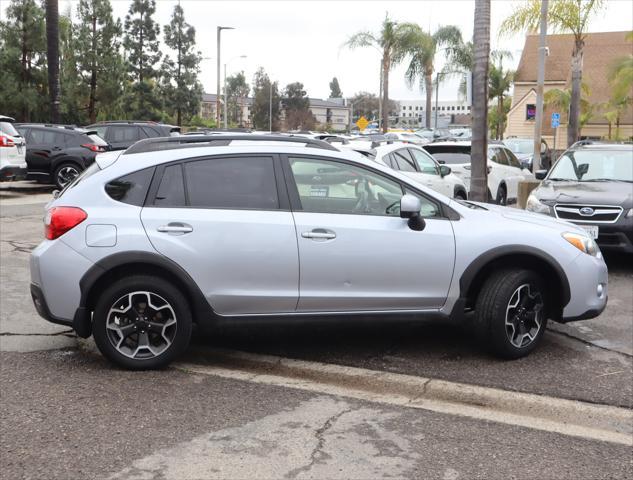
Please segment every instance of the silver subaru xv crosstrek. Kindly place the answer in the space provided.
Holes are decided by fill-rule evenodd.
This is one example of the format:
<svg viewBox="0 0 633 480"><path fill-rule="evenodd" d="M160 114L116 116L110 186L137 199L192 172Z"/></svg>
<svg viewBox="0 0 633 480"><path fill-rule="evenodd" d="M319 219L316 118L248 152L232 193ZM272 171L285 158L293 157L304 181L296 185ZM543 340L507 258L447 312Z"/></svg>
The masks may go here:
<svg viewBox="0 0 633 480"><path fill-rule="evenodd" d="M549 320L564 322L592 318L602 313L607 301L607 269L596 243L574 224L505 207L452 200L391 169L317 140L284 136L218 135L146 139L123 151L106 153L46 206L45 240L31 253L31 296L40 315L51 322L71 326L81 338L93 335L100 352L114 363L130 369L158 368L169 363L188 347L194 323L198 329L222 321L333 317L436 318L469 322L493 352L504 358L519 358L536 348Z"/></svg>

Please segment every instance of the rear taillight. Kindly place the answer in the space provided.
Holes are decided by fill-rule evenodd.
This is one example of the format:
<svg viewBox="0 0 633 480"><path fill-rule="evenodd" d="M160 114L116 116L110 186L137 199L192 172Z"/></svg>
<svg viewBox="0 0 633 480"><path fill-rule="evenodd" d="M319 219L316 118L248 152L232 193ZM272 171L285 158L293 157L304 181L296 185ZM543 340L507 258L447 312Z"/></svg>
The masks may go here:
<svg viewBox="0 0 633 480"><path fill-rule="evenodd" d="M106 147L104 146L93 144L82 144L81 146L90 150L94 152L101 153L106 152Z"/></svg>
<svg viewBox="0 0 633 480"><path fill-rule="evenodd" d="M70 230L82 222L87 218L86 212L80 208L76 207L53 207L47 211L45 219L45 237L50 240L54 240Z"/></svg>
<svg viewBox="0 0 633 480"><path fill-rule="evenodd" d="M15 146L15 144L14 140L4 135L0 135L0 147L11 147Z"/></svg>

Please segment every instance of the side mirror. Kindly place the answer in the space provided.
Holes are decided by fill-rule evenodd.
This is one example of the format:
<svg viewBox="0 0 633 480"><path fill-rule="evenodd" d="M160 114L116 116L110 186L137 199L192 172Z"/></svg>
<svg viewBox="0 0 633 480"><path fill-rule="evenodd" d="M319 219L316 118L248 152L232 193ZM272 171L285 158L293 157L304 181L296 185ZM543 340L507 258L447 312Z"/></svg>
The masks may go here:
<svg viewBox="0 0 633 480"><path fill-rule="evenodd" d="M445 165L440 165L440 174L443 178L444 177L448 175L452 172L451 168Z"/></svg>
<svg viewBox="0 0 633 480"><path fill-rule="evenodd" d="M547 170L538 170L534 172L534 174L536 179L541 180L545 179L545 178L547 174Z"/></svg>
<svg viewBox="0 0 633 480"><path fill-rule="evenodd" d="M420 214L421 206L420 200L416 197L410 194L406 194L402 196L400 203L400 218L408 218L408 225L412 230L421 231L425 228L425 222Z"/></svg>

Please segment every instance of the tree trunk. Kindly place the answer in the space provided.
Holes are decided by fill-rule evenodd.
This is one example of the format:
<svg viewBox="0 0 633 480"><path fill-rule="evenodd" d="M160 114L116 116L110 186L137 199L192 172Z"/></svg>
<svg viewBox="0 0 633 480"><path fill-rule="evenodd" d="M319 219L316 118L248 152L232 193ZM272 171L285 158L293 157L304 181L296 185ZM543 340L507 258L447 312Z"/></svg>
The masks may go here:
<svg viewBox="0 0 633 480"><path fill-rule="evenodd" d="M388 96L389 84L390 58L388 53L386 51L383 56L383 60L382 64L383 68L383 87L382 110L382 125L383 133L388 132L389 124L389 111L388 107L389 103L389 94Z"/></svg>
<svg viewBox="0 0 633 480"><path fill-rule="evenodd" d="M581 94L582 76L583 52L584 42L576 40L572 57L572 74L571 97L569 113L569 119L567 133L567 145L570 146L578 140L579 133L580 107Z"/></svg>
<svg viewBox="0 0 633 480"><path fill-rule="evenodd" d="M497 115L498 113L497 132L497 139L499 140L503 140L504 121L503 120L503 95L498 96L498 110Z"/></svg>
<svg viewBox="0 0 633 480"><path fill-rule="evenodd" d="M58 0L46 0L46 27L47 49L48 80L50 103L50 117L52 123L60 123L60 115L59 108L60 104L59 53L59 23Z"/></svg>
<svg viewBox="0 0 633 480"><path fill-rule="evenodd" d="M425 127L430 129L431 125L431 114L432 106L433 84L432 73L427 73L425 76L425 84L426 100L425 111L426 109L425 116Z"/></svg>
<svg viewBox="0 0 633 480"><path fill-rule="evenodd" d="M26 9L23 9L22 24L22 37L21 44L22 50L20 91L24 92L27 86L29 73L28 68L28 52L27 48L28 34L26 27L27 14ZM22 105L22 121L26 122L30 121L30 113L25 102Z"/></svg>
<svg viewBox="0 0 633 480"><path fill-rule="evenodd" d="M474 29L474 35L473 39L474 47L472 121L471 166L470 198L476 201L487 201L487 162L488 98L488 80L490 45L490 0L475 0Z"/></svg>
<svg viewBox="0 0 633 480"><path fill-rule="evenodd" d="M96 52L97 48L96 35L96 24L97 18L93 9L92 16L92 42L91 53L92 57L91 66L90 93L88 111L91 125L96 122L96 95L97 77L96 58L97 54Z"/></svg>

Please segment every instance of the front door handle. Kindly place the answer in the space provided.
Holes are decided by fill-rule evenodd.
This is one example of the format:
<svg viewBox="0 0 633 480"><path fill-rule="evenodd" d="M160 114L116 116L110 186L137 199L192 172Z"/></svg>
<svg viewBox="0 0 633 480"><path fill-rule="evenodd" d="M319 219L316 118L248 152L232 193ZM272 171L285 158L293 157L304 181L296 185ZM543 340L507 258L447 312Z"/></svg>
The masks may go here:
<svg viewBox="0 0 633 480"><path fill-rule="evenodd" d="M331 231L323 229L314 229L311 231L303 232L302 235L303 238L319 240L327 240L336 238L336 234Z"/></svg>
<svg viewBox="0 0 633 480"><path fill-rule="evenodd" d="M193 229L190 225L182 223L176 222L172 222L168 224L157 227L157 231L163 233L178 234L182 234L189 233L193 231Z"/></svg>

